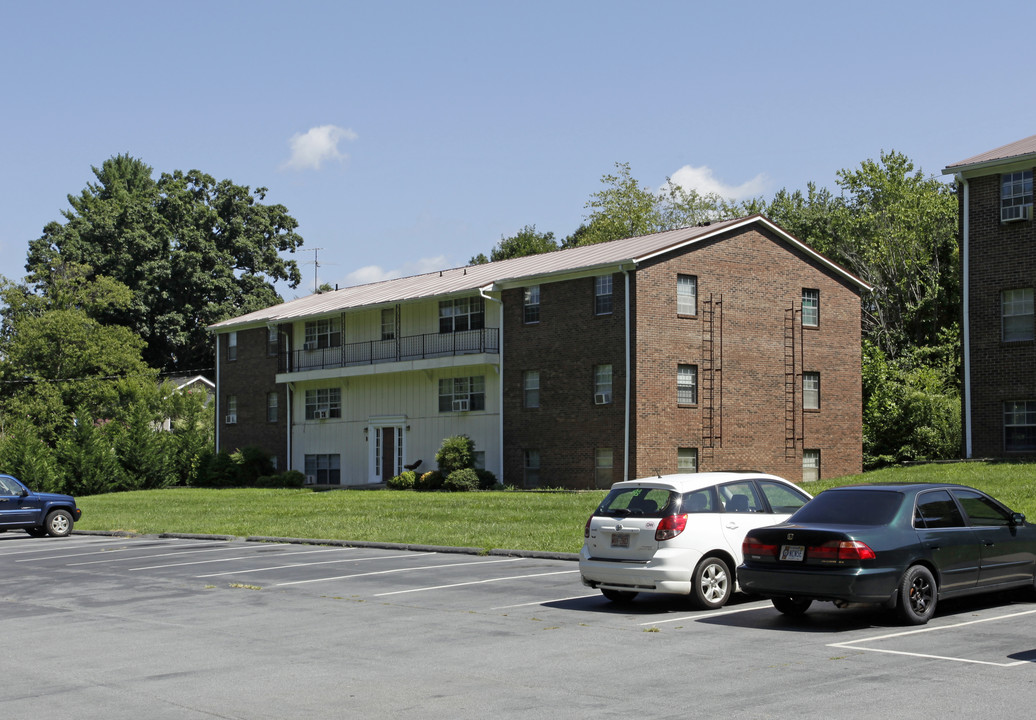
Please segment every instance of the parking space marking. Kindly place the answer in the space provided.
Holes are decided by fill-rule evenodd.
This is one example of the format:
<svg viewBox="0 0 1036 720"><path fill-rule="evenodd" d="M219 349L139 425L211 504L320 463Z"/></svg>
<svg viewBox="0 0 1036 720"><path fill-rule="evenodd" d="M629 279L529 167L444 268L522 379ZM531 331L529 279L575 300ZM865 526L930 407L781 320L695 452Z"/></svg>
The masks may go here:
<svg viewBox="0 0 1036 720"><path fill-rule="evenodd" d="M668 623L677 622L697 621L709 619L717 617L762 609L770 606L769 602L758 602L734 609L727 609L709 613L690 616L683 616L644 623L640 623L641 626L651 626Z"/></svg>
<svg viewBox="0 0 1036 720"><path fill-rule="evenodd" d="M240 560L254 559L255 554L227 558L209 559L175 563L166 563L158 565L135 567L127 569L132 572L136 571L158 569L173 567L177 567L225 562ZM265 547L275 547L278 545L268 545Z"/></svg>
<svg viewBox="0 0 1036 720"><path fill-rule="evenodd" d="M1000 667L1011 667L1033 663L1028 660L1022 660L1005 663L979 660L961 657L944 656L880 648L860 647L859 643L873 642L923 633L955 629L972 625L1014 618L1034 614L1036 610L1028 610L1007 615L968 621L954 624L935 627L927 627L919 629L848 641L827 645L830 647L908 656L974 664L989 665Z"/></svg>
<svg viewBox="0 0 1036 720"><path fill-rule="evenodd" d="M497 610L510 609L538 605L544 605L552 603L564 602L573 600L584 599L592 597L599 597L598 592L586 595L574 596L562 598L556 598L525 603L494 607L490 610Z"/></svg>
<svg viewBox="0 0 1036 720"><path fill-rule="evenodd" d="M232 571L206 574L195 576L197 579L221 576L242 574L297 567L306 567L329 564L375 560L411 559L407 554L395 554L397 555L353 558L341 558L333 560L300 563ZM309 554L307 552L291 553L290 556ZM438 553L423 553L422 557ZM342 548L339 550L351 550L354 548ZM309 551L312 552L328 552L324 551Z"/></svg>
<svg viewBox="0 0 1036 720"><path fill-rule="evenodd" d="M228 548L226 546L216 547L212 547L211 543L195 546L180 546L180 548L172 552L152 554L145 555L147 559L161 557L212 552L224 551ZM102 560L87 561L67 564L70 567L97 564L132 561L146 559L138 555L136 556L109 558ZM137 549L146 550L146 548L120 548L122 549L106 552L121 552L126 550ZM203 549L183 549L185 548L205 548Z"/></svg>
<svg viewBox="0 0 1036 720"><path fill-rule="evenodd" d="M374 597L382 597L394 595L467 586L484 584L508 580L512 580L580 572L577 570L564 570L562 571L548 572L517 576L485 579L437 586L432 586L380 593L374 595Z"/></svg>
<svg viewBox="0 0 1036 720"><path fill-rule="evenodd" d="M278 583L274 584L275 587L296 585L369 576L426 570L433 570L451 567L463 567L477 565L520 561L524 558L506 558L506 559L456 563L424 566L416 568L402 568L380 571L376 571L339 576Z"/></svg>
<svg viewBox="0 0 1036 720"><path fill-rule="evenodd" d="M4 551L2 557L6 558L15 555L23 555L33 553L52 552L56 549L53 547L35 547L27 549L12 551ZM119 539L115 540L102 540L72 545L70 549L80 549L97 545L125 543L126 539ZM71 544L71 541L62 541L62 544ZM36 559L49 559L45 557L43 558L33 558Z"/></svg>

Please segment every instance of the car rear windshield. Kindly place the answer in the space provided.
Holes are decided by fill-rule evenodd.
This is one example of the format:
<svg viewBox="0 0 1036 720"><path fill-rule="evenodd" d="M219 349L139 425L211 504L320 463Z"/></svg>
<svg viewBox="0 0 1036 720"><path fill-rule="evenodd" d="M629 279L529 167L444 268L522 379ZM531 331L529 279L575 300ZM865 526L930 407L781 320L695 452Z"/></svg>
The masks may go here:
<svg viewBox="0 0 1036 720"><path fill-rule="evenodd" d="M869 526L889 524L903 501L903 494L896 491L844 490L825 490L792 515L788 522L806 524L862 525Z"/></svg>
<svg viewBox="0 0 1036 720"><path fill-rule="evenodd" d="M635 487L637 488L617 488L612 490L598 508L595 515L624 516L661 517L671 514L674 510L680 495L664 488Z"/></svg>

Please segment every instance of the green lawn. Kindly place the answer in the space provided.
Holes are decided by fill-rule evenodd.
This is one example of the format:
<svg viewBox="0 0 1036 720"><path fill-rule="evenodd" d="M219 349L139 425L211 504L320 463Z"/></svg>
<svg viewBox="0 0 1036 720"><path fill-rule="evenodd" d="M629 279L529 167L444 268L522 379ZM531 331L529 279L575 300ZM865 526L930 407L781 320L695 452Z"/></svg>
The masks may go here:
<svg viewBox="0 0 1036 720"><path fill-rule="evenodd" d="M605 492L541 492L422 493L383 490L315 492L304 490L233 489L227 490L175 488L163 490L120 493L76 498L84 513L78 530L118 530L149 534L169 532L373 541L470 547L575 552L581 547L584 523ZM808 484L805 489L815 494L828 487L865 482L951 482L978 487L1036 521L1036 464L994 463L960 463L894 468Z"/></svg>

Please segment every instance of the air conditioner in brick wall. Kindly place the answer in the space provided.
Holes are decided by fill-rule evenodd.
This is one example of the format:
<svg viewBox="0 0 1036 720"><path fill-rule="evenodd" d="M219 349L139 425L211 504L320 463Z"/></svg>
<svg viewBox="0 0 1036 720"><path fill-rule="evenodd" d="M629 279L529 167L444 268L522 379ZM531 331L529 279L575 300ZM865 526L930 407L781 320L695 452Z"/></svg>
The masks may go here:
<svg viewBox="0 0 1036 720"><path fill-rule="evenodd" d="M1014 205L1016 206L1004 207L1001 208L1001 222L1011 222L1027 220L1031 219L1032 209L1032 205Z"/></svg>
<svg viewBox="0 0 1036 720"><path fill-rule="evenodd" d="M595 394L595 404L599 405L611 403L611 393L602 392Z"/></svg>
<svg viewBox="0 0 1036 720"><path fill-rule="evenodd" d="M470 407L469 403L469 399L457 399L453 400L452 409L456 412L465 412L469 411Z"/></svg>
<svg viewBox="0 0 1036 720"><path fill-rule="evenodd" d="M237 424L237 418L236 414L228 414L225 419L226 424Z"/></svg>

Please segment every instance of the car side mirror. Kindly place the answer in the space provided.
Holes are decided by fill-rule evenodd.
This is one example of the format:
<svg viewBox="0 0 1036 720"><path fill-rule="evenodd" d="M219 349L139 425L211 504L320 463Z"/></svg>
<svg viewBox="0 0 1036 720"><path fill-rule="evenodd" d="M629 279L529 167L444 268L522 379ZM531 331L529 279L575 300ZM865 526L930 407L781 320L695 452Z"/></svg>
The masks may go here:
<svg viewBox="0 0 1036 720"><path fill-rule="evenodd" d="M29 493L28 490L27 490L23 488L20 493L20 497L25 498L23 497L27 497Z"/></svg>
<svg viewBox="0 0 1036 720"><path fill-rule="evenodd" d="M1025 515L1022 513L1013 513L1011 516L1011 526L1022 526L1025 522Z"/></svg>

